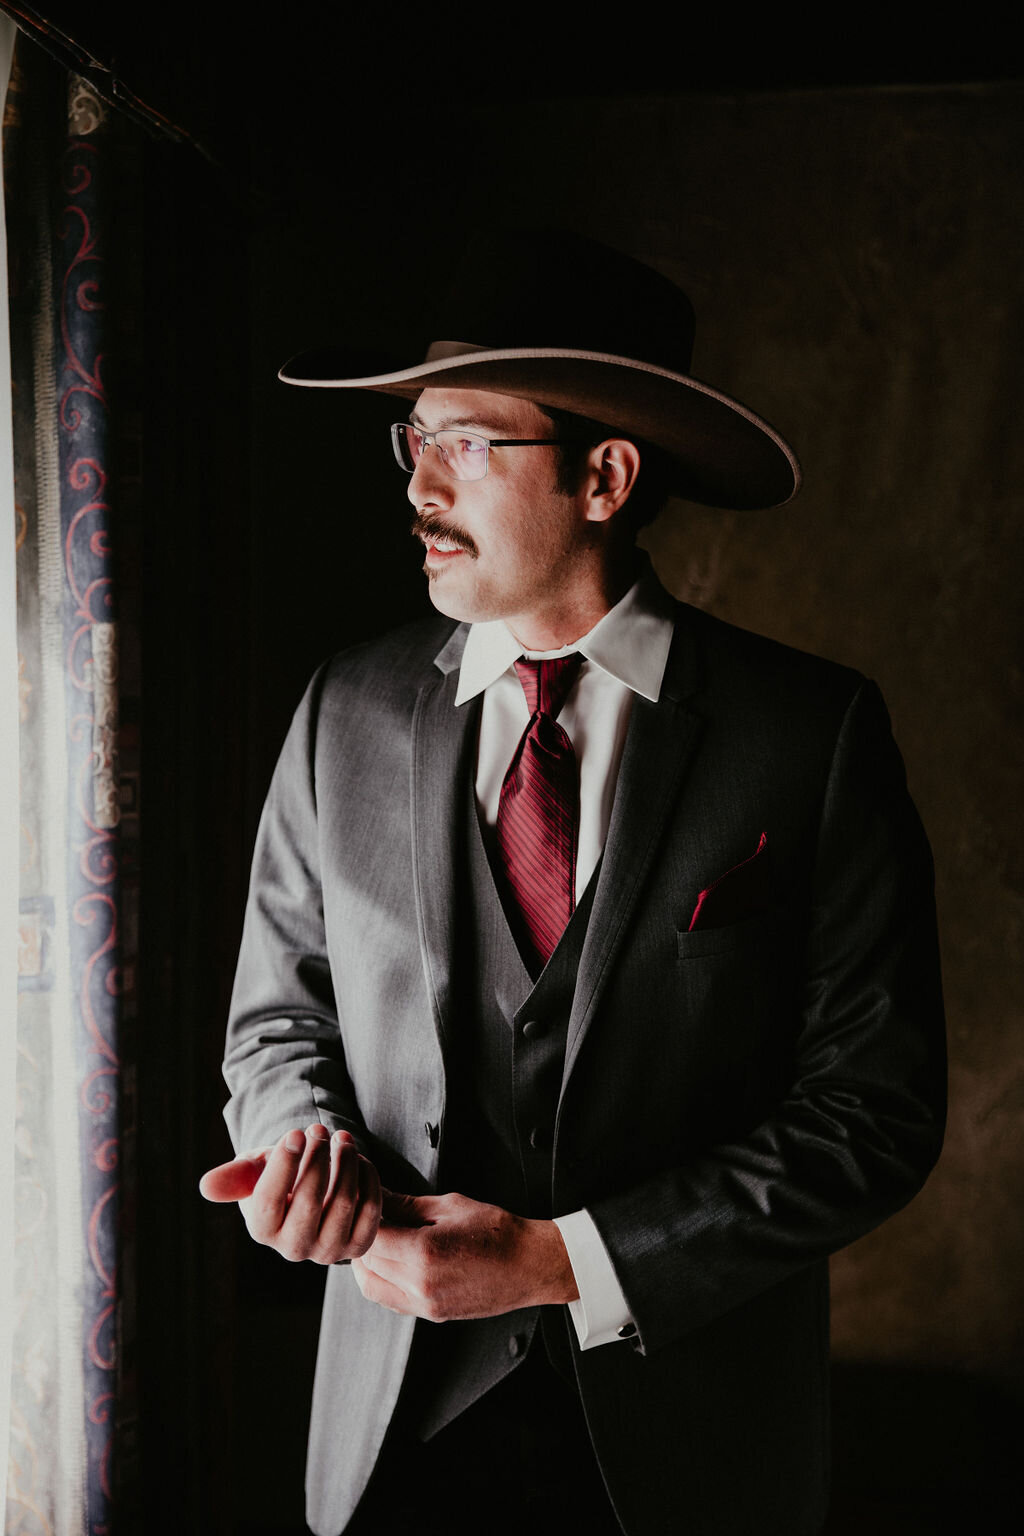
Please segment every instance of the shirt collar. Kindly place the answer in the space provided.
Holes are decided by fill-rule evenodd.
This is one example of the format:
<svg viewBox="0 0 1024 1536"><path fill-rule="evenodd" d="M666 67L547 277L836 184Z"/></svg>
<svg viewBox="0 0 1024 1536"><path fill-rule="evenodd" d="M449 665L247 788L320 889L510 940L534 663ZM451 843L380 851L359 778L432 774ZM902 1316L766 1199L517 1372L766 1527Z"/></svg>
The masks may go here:
<svg viewBox="0 0 1024 1536"><path fill-rule="evenodd" d="M471 625L464 649L455 704L460 706L484 691L521 657L554 657L579 652L590 662L651 702L658 700L673 633L674 621L671 600L646 561L644 571L622 599L604 615L589 633L572 644L552 652L526 652L501 619Z"/></svg>

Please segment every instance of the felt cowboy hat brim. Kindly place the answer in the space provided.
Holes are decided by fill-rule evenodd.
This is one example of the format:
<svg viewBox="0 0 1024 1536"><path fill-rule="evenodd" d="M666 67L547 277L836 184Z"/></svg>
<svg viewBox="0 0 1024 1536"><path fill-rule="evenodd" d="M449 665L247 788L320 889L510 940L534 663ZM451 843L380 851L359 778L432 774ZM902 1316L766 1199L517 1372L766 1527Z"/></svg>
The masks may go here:
<svg viewBox="0 0 1024 1536"><path fill-rule="evenodd" d="M311 388L359 388L415 400L424 388L444 386L510 395L600 421L662 448L675 460L674 491L687 499L723 508L750 509L778 506L794 497L802 479L799 463L791 448L769 424L746 406L696 379L636 359L574 349L481 349L460 343L434 343L423 363L401 370L356 377L339 377L345 354L334 348L302 353L279 370L282 381Z"/></svg>
<svg viewBox="0 0 1024 1536"><path fill-rule="evenodd" d="M768 423L740 402L690 376L695 321L688 297L669 277L634 258L566 231L491 229L473 235L429 326L434 335L488 337L489 344L436 340L422 362L398 369L364 361L338 347L301 353L279 371L284 382L308 387L370 390L415 399L424 388L444 386L510 395L605 424L667 453L673 492L720 508L764 508L788 502L800 485L800 469L792 449Z"/></svg>

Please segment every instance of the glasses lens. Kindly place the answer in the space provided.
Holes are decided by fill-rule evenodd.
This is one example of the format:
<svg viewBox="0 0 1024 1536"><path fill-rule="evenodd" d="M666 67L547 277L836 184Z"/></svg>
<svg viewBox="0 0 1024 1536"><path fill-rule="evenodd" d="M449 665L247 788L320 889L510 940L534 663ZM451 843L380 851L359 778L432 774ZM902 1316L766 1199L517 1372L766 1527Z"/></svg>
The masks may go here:
<svg viewBox="0 0 1024 1536"><path fill-rule="evenodd" d="M436 443L448 468L455 478L462 480L475 480L486 476L488 442L485 437L453 429L439 432L436 436Z"/></svg>
<svg viewBox="0 0 1024 1536"><path fill-rule="evenodd" d="M423 452L423 436L409 423L394 423L391 428L391 433L394 452L398 463L409 473L413 472Z"/></svg>

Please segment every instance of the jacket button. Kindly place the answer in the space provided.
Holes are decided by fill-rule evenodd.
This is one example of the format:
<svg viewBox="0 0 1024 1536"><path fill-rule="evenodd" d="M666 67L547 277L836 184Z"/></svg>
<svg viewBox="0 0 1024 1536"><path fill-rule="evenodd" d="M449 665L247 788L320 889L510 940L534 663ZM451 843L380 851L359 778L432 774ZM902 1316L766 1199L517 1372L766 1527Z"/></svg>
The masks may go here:
<svg viewBox="0 0 1024 1536"><path fill-rule="evenodd" d="M431 1148L437 1148L439 1141L439 1128L438 1124L427 1121L424 1126L424 1130L425 1136Z"/></svg>
<svg viewBox="0 0 1024 1536"><path fill-rule="evenodd" d="M529 1133L529 1142L532 1149L536 1151L545 1151L551 1148L551 1139L547 1130L540 1126L534 1126Z"/></svg>
<svg viewBox="0 0 1024 1536"><path fill-rule="evenodd" d="M526 1021L522 1027L522 1032L525 1037L532 1039L542 1036L547 1030L548 1026L546 1021L534 1018Z"/></svg>

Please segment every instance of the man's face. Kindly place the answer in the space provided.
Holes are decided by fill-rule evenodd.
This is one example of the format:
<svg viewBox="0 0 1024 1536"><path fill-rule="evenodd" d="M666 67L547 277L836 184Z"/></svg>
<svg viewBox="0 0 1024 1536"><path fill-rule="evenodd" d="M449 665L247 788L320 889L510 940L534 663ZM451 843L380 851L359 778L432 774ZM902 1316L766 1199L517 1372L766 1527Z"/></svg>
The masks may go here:
<svg viewBox="0 0 1024 1536"><path fill-rule="evenodd" d="M415 509L413 531L424 543L431 599L439 611L459 620L478 621L502 618L522 643L539 648L554 648L579 636L551 640L551 633L572 628L581 561L593 545L592 533L576 497L557 490L557 448L538 446L490 449L487 475L482 480L457 481L445 467L435 446L427 446L410 480L408 495ZM523 439L552 437L551 423L536 404L489 392L434 388L421 393L410 419L428 432L460 426L489 438Z"/></svg>

